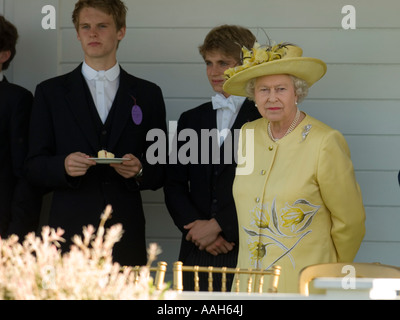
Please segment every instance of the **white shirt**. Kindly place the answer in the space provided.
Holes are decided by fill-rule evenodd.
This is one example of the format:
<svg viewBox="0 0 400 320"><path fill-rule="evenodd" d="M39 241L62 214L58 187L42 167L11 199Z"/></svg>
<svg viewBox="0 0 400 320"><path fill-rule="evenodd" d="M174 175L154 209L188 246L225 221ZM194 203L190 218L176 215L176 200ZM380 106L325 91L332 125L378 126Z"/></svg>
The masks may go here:
<svg viewBox="0 0 400 320"><path fill-rule="evenodd" d="M227 136L229 131L233 125L236 119L241 107L246 99L245 97L235 96L232 95L227 98L223 95L218 93L212 97L212 102L214 110L217 110L217 128L220 134L219 146L221 146Z"/></svg>
<svg viewBox="0 0 400 320"><path fill-rule="evenodd" d="M4 72L0 71L0 82L3 81L4 75L3 77L3 73Z"/></svg>
<svg viewBox="0 0 400 320"><path fill-rule="evenodd" d="M111 108L117 92L119 86L120 72L120 67L118 63L113 67L106 71L97 71L93 69L84 62L82 66L82 73L87 83L93 98L96 107L103 124L106 122L109 112Z"/></svg>

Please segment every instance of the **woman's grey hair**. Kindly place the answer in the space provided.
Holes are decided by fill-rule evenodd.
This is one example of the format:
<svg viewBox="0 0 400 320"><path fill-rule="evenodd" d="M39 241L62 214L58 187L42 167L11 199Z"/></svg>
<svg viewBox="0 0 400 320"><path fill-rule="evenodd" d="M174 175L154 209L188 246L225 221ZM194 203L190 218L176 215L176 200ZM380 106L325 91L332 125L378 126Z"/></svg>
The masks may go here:
<svg viewBox="0 0 400 320"><path fill-rule="evenodd" d="M309 87L306 81L304 80L291 75L289 75L291 78L293 82L295 90L296 96L298 97L298 101L296 102L300 103L307 97L309 89ZM250 100L254 101L255 91L255 86L257 78L252 78L254 79L249 80L246 87L246 91Z"/></svg>

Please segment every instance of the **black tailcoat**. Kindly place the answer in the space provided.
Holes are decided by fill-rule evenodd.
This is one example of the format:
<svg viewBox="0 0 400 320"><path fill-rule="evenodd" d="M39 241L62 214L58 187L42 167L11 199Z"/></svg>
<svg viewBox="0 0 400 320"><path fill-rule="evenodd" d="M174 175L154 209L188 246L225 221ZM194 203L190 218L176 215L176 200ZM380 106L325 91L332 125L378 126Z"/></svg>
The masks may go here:
<svg viewBox="0 0 400 320"><path fill-rule="evenodd" d="M12 219L12 233L16 233L22 237L28 232L33 231L37 229L41 200L24 178L24 162L26 158L28 149L28 129L33 97L31 92L17 85L9 83L5 77L0 83L0 236L5 237L9 234L9 230Z"/></svg>

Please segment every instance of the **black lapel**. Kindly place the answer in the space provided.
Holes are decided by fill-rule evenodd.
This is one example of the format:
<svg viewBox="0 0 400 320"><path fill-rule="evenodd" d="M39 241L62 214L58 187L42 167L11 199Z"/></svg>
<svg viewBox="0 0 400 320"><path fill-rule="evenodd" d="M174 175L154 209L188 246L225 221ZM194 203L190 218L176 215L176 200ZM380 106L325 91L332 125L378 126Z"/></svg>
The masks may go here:
<svg viewBox="0 0 400 320"><path fill-rule="evenodd" d="M209 130L217 128L216 112L217 111L213 109L211 101L209 104L202 114L201 123L201 128L204 129L209 129Z"/></svg>
<svg viewBox="0 0 400 320"><path fill-rule="evenodd" d="M256 107L255 106L254 102L250 101L251 100L246 99L242 106L236 119L231 129L232 130L237 129L241 129L241 128L246 122L250 122L255 120L260 117L261 117Z"/></svg>
<svg viewBox="0 0 400 320"><path fill-rule="evenodd" d="M119 139L125 127L127 122L131 117L132 108L135 104L135 83L130 80L128 73L121 68L120 78L120 82L118 90L115 98L113 104L112 108L115 108L111 127L111 134L109 140L109 149L113 150Z"/></svg>
<svg viewBox="0 0 400 320"><path fill-rule="evenodd" d="M98 150L99 142L93 122L89 120L91 120L91 116L87 99L85 86L84 79L81 72L82 64L80 66L70 73L66 84L68 88L68 92L66 95L66 99L71 110L75 117L77 123L80 128L83 132L83 134L90 144L93 150L93 154L97 154Z"/></svg>
<svg viewBox="0 0 400 320"><path fill-rule="evenodd" d="M239 130L245 123L256 120L257 118L261 117L254 103L247 99L246 99L241 107L236 119L234 123L231 128L231 133L230 141L232 142L232 146L227 152L231 153L231 157L227 159L228 163L225 163L224 159L225 153L224 155L225 149L225 143L223 143L220 149L220 154L221 164L219 167L219 173L221 173L226 166L235 163L235 155L236 147L238 142L239 134L235 135L235 130Z"/></svg>
<svg viewBox="0 0 400 320"><path fill-rule="evenodd" d="M207 108L204 109L200 120L200 127L201 129L212 130L217 128L216 110L213 109L212 102L207 103ZM213 153L212 139L209 139L209 146L208 150L209 154L208 158L209 164L205 166L207 172L206 176L208 185L210 184L212 176L214 173L214 166L212 163L212 151ZM199 150L199 161L201 161L202 150L201 149L202 143L202 139L205 139L202 134L201 130L198 132L199 138L198 136Z"/></svg>

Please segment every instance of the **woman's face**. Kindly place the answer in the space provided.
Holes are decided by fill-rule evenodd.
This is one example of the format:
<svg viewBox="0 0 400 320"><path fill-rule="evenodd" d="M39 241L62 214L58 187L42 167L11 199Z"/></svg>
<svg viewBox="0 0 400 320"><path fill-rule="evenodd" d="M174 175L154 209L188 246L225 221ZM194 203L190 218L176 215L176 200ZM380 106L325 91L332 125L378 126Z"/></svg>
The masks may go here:
<svg viewBox="0 0 400 320"><path fill-rule="evenodd" d="M235 67L238 63L233 57L227 56L216 50L216 51L207 52L205 55L205 61L207 69L207 76L212 87L215 92L223 94L227 97L230 96L223 91L223 86L225 82L224 72L229 68Z"/></svg>
<svg viewBox="0 0 400 320"><path fill-rule="evenodd" d="M293 114L297 112L297 105L296 107L297 98L293 81L289 75L282 74L278 75L270 75L257 78L255 83L254 94L256 104L259 111L262 116L272 122L285 122L293 118Z"/></svg>

